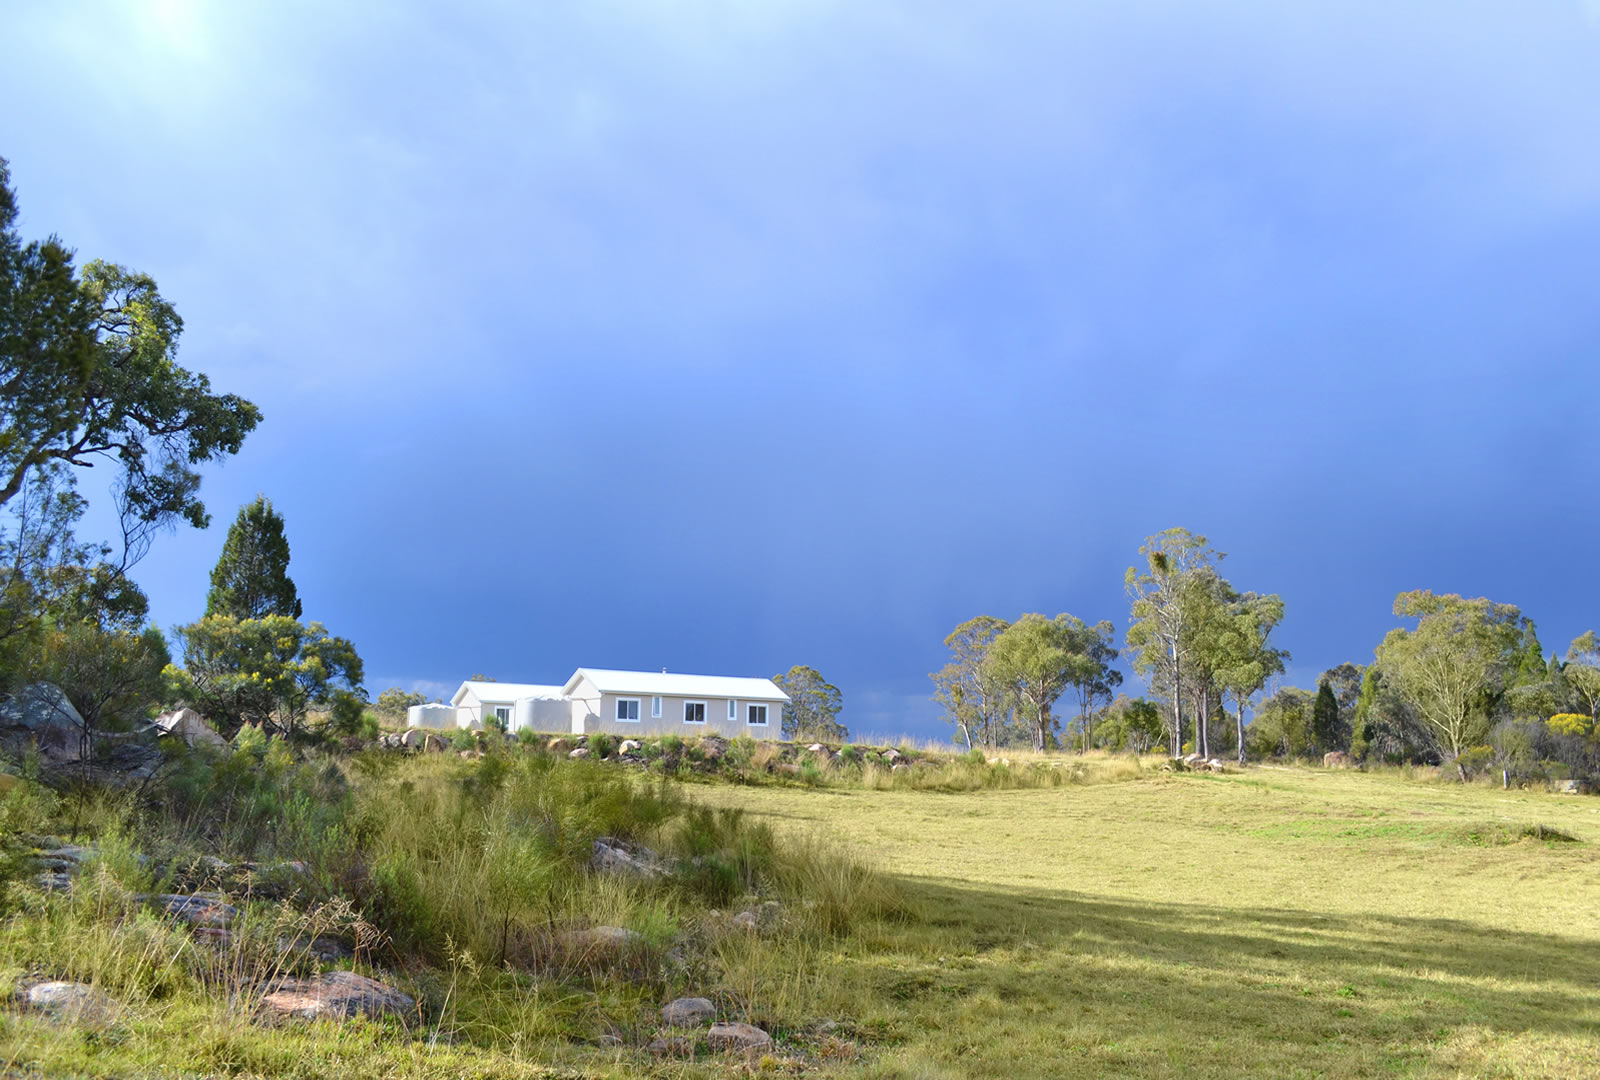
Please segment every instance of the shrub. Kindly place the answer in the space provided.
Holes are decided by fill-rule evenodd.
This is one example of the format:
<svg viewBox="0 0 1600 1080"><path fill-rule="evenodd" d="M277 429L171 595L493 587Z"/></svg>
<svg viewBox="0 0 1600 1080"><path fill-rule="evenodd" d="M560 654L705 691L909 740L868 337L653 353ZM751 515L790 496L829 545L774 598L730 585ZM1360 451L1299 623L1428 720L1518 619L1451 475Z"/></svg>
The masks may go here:
<svg viewBox="0 0 1600 1080"><path fill-rule="evenodd" d="M478 742L473 732L464 728L458 728L450 736L451 747L456 750L473 750L477 748Z"/></svg>
<svg viewBox="0 0 1600 1080"><path fill-rule="evenodd" d="M590 736L586 745L595 758L605 758L611 756L618 742L612 735L605 733L597 733Z"/></svg>

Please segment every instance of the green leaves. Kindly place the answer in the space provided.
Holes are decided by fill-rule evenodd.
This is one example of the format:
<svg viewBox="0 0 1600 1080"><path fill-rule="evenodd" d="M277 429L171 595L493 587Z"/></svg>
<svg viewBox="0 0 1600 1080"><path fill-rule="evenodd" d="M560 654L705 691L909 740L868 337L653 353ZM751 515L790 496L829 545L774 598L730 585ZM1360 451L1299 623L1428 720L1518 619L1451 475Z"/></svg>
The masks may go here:
<svg viewBox="0 0 1600 1080"><path fill-rule="evenodd" d="M303 609L295 586L287 571L290 555L282 516L275 512L270 501L261 495L241 509L235 522L230 528L219 560L212 572L206 615L229 615L242 619L258 619L273 615L299 619Z"/></svg>
<svg viewBox="0 0 1600 1080"><path fill-rule="evenodd" d="M790 697L790 703L783 708L781 730L785 738L841 741L849 737L847 730L837 719L842 703L842 695L838 688L826 682L816 669L803 665L795 665L787 673L775 676L773 681Z"/></svg>
<svg viewBox="0 0 1600 1080"><path fill-rule="evenodd" d="M214 395L205 376L184 370L174 360L183 322L150 277L101 260L88 263L80 275L73 269L71 253L55 240L23 244L14 229L16 207L5 162L0 159L0 506L21 492L30 474L55 462L84 466L111 459L122 467L121 497L132 520L156 526L181 518L200 528L208 524L193 467L237 452L245 436L260 422L259 409L236 395Z"/></svg>
<svg viewBox="0 0 1600 1080"><path fill-rule="evenodd" d="M184 654L184 668L167 667L171 695L192 704L227 737L248 723L291 733L298 729L310 707L330 704L338 690L359 691L364 667L351 642L330 635L320 623L305 624L280 614L250 620L217 614L175 631Z"/></svg>

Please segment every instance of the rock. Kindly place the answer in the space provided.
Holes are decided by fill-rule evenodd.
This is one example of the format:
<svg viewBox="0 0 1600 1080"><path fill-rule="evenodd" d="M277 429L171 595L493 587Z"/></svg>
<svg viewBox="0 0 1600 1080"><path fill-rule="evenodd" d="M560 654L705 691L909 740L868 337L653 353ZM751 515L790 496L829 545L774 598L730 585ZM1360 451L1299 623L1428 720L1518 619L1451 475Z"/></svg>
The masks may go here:
<svg viewBox="0 0 1600 1080"><path fill-rule="evenodd" d="M701 997L685 997L674 1000L662 1008L661 1015L662 1023L668 1027L696 1027L715 1019L717 1011L715 1006L709 999Z"/></svg>
<svg viewBox="0 0 1600 1080"><path fill-rule="evenodd" d="M1352 762L1350 755L1342 751L1334 751L1323 755L1323 764L1325 768L1347 768L1351 766Z"/></svg>
<svg viewBox="0 0 1600 1080"><path fill-rule="evenodd" d="M36 749L47 766L75 763L82 758L82 717L60 688L48 683L33 683L25 686L0 703L0 748L13 758L21 758L29 749Z"/></svg>
<svg viewBox="0 0 1600 1080"><path fill-rule="evenodd" d="M588 951L618 951L643 945L644 939L640 934L629 929L611 926L598 926L569 932L561 938L569 948L580 949Z"/></svg>
<svg viewBox="0 0 1600 1080"><path fill-rule="evenodd" d="M1557 783L1555 789L1557 793L1570 794L1578 794L1582 791L1578 780L1568 779Z"/></svg>
<svg viewBox="0 0 1600 1080"><path fill-rule="evenodd" d="M399 736L399 743L403 748L420 751L424 747L428 737L426 732L419 728L409 728Z"/></svg>
<svg viewBox="0 0 1600 1080"><path fill-rule="evenodd" d="M891 772L906 770L910 768L909 764L904 761L895 761L890 767Z"/></svg>
<svg viewBox="0 0 1600 1080"><path fill-rule="evenodd" d="M632 851L620 841L609 837L595 839L590 864L595 871L622 873L644 878L657 878L667 873L667 868L655 853L642 846Z"/></svg>
<svg viewBox="0 0 1600 1080"><path fill-rule="evenodd" d="M880 756L884 762L892 764L898 761L903 755L896 749L891 747L882 751Z"/></svg>
<svg viewBox="0 0 1600 1080"><path fill-rule="evenodd" d="M63 845L40 853L39 857L44 863L46 869L76 869L85 861L98 857L98 850L92 847L73 845Z"/></svg>
<svg viewBox="0 0 1600 1080"><path fill-rule="evenodd" d="M162 894L147 898L150 902L163 908L165 914L186 922L191 926L221 928L228 927L237 916L237 909L214 894L196 894L192 895Z"/></svg>
<svg viewBox="0 0 1600 1080"><path fill-rule="evenodd" d="M739 929L755 932L759 929L759 919L753 911L743 911L734 916L730 921L731 925Z"/></svg>
<svg viewBox="0 0 1600 1080"><path fill-rule="evenodd" d="M646 1047L646 1051L657 1057L669 1056L687 1056L692 1052L693 1046L691 1041L682 1037L653 1039Z"/></svg>
<svg viewBox="0 0 1600 1080"><path fill-rule="evenodd" d="M64 1021L101 1026L110 1021L116 1012L116 1003L104 993L86 984L62 981L37 983L27 989L25 999L28 1006Z"/></svg>
<svg viewBox="0 0 1600 1080"><path fill-rule="evenodd" d="M706 760L715 762L721 760L726 754L728 747L727 741L719 736L709 735L700 738L699 747Z"/></svg>
<svg viewBox="0 0 1600 1080"><path fill-rule="evenodd" d="M231 932L225 929L213 927L197 927L193 932L193 938L197 944L220 949L231 947L233 939Z"/></svg>
<svg viewBox="0 0 1600 1080"><path fill-rule="evenodd" d="M34 882L37 887L46 892L58 892L71 890L72 884L72 875L65 871L46 871L35 876Z"/></svg>
<svg viewBox="0 0 1600 1080"><path fill-rule="evenodd" d="M188 707L159 715L152 723L159 737L171 737L179 739L191 747L201 746L216 750L227 749L228 741L208 725L200 714Z"/></svg>
<svg viewBox="0 0 1600 1080"><path fill-rule="evenodd" d="M568 751L571 745L568 740L561 738L554 738L547 744L547 750L553 754L559 754Z"/></svg>
<svg viewBox="0 0 1600 1080"><path fill-rule="evenodd" d="M447 747L447 743L444 738L436 734L430 733L425 736L423 748L424 752L435 753L443 752Z"/></svg>
<svg viewBox="0 0 1600 1080"><path fill-rule="evenodd" d="M630 754L641 749L642 745L638 740L630 739L625 739L619 744L617 753L622 754Z"/></svg>
<svg viewBox="0 0 1600 1080"><path fill-rule="evenodd" d="M414 1013L416 1003L413 998L385 984L349 971L333 971L308 979L281 979L261 1000L262 1009L276 1016L313 1020L322 1019L342 1020L360 1015L375 1018L385 1015L406 1017Z"/></svg>
<svg viewBox="0 0 1600 1080"><path fill-rule="evenodd" d="M739 1022L717 1022L712 1025L706 1037L708 1043L714 1050L739 1051L750 1053L771 1048L773 1041L771 1036L763 1030L752 1025Z"/></svg>
<svg viewBox="0 0 1600 1080"><path fill-rule="evenodd" d="M302 955L322 963L332 963L351 958L354 952L343 942L336 938L325 935L317 935L308 941L303 939L284 937L277 938L277 947L280 953L293 955Z"/></svg>
<svg viewBox="0 0 1600 1080"><path fill-rule="evenodd" d="M591 752L587 747L579 747L570 751L567 756L571 759L581 759L589 757Z"/></svg>

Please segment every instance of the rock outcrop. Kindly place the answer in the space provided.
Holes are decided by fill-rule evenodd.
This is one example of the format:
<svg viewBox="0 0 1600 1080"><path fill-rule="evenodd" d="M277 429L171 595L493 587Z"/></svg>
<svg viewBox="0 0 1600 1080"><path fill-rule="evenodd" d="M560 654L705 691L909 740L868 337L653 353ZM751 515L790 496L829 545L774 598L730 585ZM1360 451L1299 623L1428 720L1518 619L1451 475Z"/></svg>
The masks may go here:
<svg viewBox="0 0 1600 1080"><path fill-rule="evenodd" d="M343 1020L358 1016L373 1018L389 1015L404 1019L414 1014L417 1005L413 998L379 981L347 971L333 971L308 979L286 979L277 981L261 999L261 1010L270 1016L314 1020Z"/></svg>

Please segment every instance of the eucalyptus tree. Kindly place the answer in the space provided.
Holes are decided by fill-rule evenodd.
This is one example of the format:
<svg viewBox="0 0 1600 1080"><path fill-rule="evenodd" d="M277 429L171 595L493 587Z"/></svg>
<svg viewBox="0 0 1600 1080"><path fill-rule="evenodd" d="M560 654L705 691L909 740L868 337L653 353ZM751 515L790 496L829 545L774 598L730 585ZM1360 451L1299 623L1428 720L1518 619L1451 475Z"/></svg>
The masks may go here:
<svg viewBox="0 0 1600 1080"><path fill-rule="evenodd" d="M1245 593L1236 598L1229 609L1220 642L1223 659L1217 670L1217 681L1224 694L1232 698L1235 708L1237 757L1241 765L1246 760L1245 711L1274 675L1283 673L1289 653L1268 643L1272 632L1283 621L1284 601L1276 594Z"/></svg>
<svg viewBox="0 0 1600 1080"><path fill-rule="evenodd" d="M1010 686L1027 715L1034 749L1043 751L1055 726L1051 707L1070 684L1084 659L1078 649L1084 624L1073 616L1064 613L1052 619L1036 612L1024 615L995 638L989 648L989 660L994 675Z"/></svg>
<svg viewBox="0 0 1600 1080"><path fill-rule="evenodd" d="M1600 719L1600 640L1592 629L1573 639L1566 653L1566 663L1559 666L1560 673L1569 687L1583 698L1593 719Z"/></svg>
<svg viewBox="0 0 1600 1080"><path fill-rule="evenodd" d="M234 454L261 417L255 405L233 394L214 395L207 378L174 362L183 321L149 276L98 260L75 269L71 252L55 239L23 243L15 228L18 212L6 162L0 158L0 506L23 492L32 474L55 465L86 467L108 461L117 464L119 493L132 518L148 526L184 520L203 528L208 518L198 495L198 465Z"/></svg>
<svg viewBox="0 0 1600 1080"><path fill-rule="evenodd" d="M975 736L980 745L992 749L1003 741L1007 718L1013 710L1014 695L988 662L990 646L1010 625L1006 620L981 614L958 625L943 641L952 653L949 660L939 671L929 675L935 686L934 700L943 706L947 720L952 723L971 750Z"/></svg>
<svg viewBox="0 0 1600 1080"><path fill-rule="evenodd" d="M1109 705L1123 680L1122 674L1112 666L1120 654L1113 644L1115 627L1108 619L1091 626L1074 619L1076 626L1072 632L1072 651L1079 657L1072 665L1069 681L1077 696L1080 710L1081 749L1086 752L1091 748L1093 720L1096 705L1102 702Z"/></svg>
<svg viewBox="0 0 1600 1080"><path fill-rule="evenodd" d="M1452 759L1483 739L1490 726L1486 705L1502 688L1509 659L1521 635L1523 620L1515 605L1494 603L1484 598L1467 599L1455 594L1437 595L1425 589L1398 594L1393 613L1418 620L1415 629L1397 628L1389 632L1376 651L1379 665L1413 707L1431 735ZM1464 781L1465 773L1458 761L1458 772Z"/></svg>
<svg viewBox="0 0 1600 1080"><path fill-rule="evenodd" d="M1216 564L1226 556L1212 549L1205 537L1174 527L1149 538L1140 550L1146 568L1129 567L1125 575L1125 587L1131 601L1131 619L1126 641L1135 670L1146 679L1154 693L1159 686L1169 694L1172 710L1169 726L1172 756L1182 755L1182 710L1185 670L1195 638L1192 629L1196 591L1192 586L1197 573L1214 572Z"/></svg>
<svg viewBox="0 0 1600 1080"><path fill-rule="evenodd" d="M788 672L775 676L773 680L790 698L788 705L783 708L781 730L785 738L794 739L845 740L849 732L837 718L842 706L842 694L837 687L827 682L817 670L805 665L794 665Z"/></svg>

